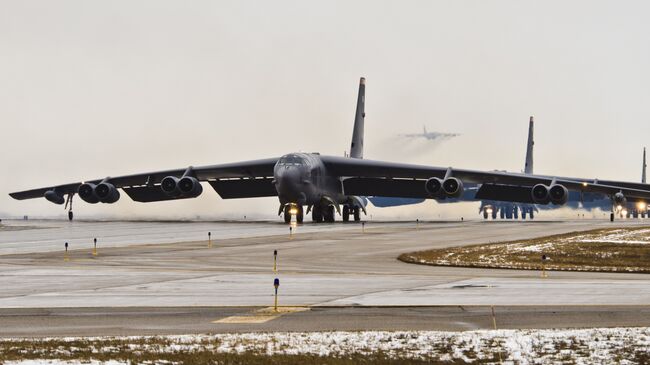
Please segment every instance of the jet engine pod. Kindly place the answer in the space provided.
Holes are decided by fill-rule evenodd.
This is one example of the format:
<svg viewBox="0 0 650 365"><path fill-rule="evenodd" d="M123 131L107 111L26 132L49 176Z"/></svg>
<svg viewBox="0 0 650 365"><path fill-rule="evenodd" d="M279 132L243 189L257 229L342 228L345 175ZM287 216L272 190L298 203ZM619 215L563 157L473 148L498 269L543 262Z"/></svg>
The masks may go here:
<svg viewBox="0 0 650 365"><path fill-rule="evenodd" d="M567 188L559 184L555 184L550 187L549 191L550 201L555 205L563 205L567 202L569 193Z"/></svg>
<svg viewBox="0 0 650 365"><path fill-rule="evenodd" d="M171 196L176 196L180 194L180 191L178 187L179 179L176 177L172 176L168 176L164 178L163 178L160 185L161 189L166 195Z"/></svg>
<svg viewBox="0 0 650 365"><path fill-rule="evenodd" d="M179 180L177 185L180 192L184 197L198 197L202 192L202 186L199 181L195 178L190 176L185 176Z"/></svg>
<svg viewBox="0 0 650 365"><path fill-rule="evenodd" d="M59 205L64 204L65 200L63 196L54 190L49 190L45 192L44 196L47 200L51 202Z"/></svg>
<svg viewBox="0 0 650 365"><path fill-rule="evenodd" d="M442 186L444 191L447 196L451 197L456 198L461 196L463 192L463 186L462 181L456 178L452 177L448 177L448 178L444 180Z"/></svg>
<svg viewBox="0 0 650 365"><path fill-rule="evenodd" d="M99 202L100 201L98 197L95 192L96 185L91 183L85 183L81 185L80 185L78 189L78 194L82 200L83 200L88 203L95 204Z"/></svg>
<svg viewBox="0 0 650 365"><path fill-rule="evenodd" d="M433 177L434 178L429 178L425 183L425 191L431 196L438 196L442 190L442 187L443 183L441 179Z"/></svg>
<svg viewBox="0 0 650 365"><path fill-rule="evenodd" d="M549 191L549 187L543 184L538 184L533 187L531 192L532 196L533 202L537 204L548 204L550 201Z"/></svg>
<svg viewBox="0 0 650 365"><path fill-rule="evenodd" d="M103 203L114 203L118 201L120 197L120 194L118 190L114 185L107 182L102 182L95 187L95 194L99 200Z"/></svg>
<svg viewBox="0 0 650 365"><path fill-rule="evenodd" d="M623 206L624 205L628 202L627 201L623 193L621 192L615 193L613 197L615 204Z"/></svg>

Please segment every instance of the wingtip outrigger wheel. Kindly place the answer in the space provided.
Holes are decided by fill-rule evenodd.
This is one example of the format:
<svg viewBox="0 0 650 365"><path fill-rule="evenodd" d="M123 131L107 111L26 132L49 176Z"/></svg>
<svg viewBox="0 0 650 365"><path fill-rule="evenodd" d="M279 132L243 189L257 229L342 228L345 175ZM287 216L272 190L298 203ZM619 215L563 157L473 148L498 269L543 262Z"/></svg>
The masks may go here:
<svg viewBox="0 0 650 365"><path fill-rule="evenodd" d="M72 209L72 205L74 193L70 193L67 195L66 204L65 202L64 210L69 208L68 213L68 217L69 221L72 221L74 216Z"/></svg>

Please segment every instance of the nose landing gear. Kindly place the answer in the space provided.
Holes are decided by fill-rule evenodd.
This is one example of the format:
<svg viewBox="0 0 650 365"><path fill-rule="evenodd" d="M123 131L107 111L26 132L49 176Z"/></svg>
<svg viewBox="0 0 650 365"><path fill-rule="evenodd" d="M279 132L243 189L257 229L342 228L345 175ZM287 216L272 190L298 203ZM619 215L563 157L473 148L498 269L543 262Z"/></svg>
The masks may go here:
<svg viewBox="0 0 650 365"><path fill-rule="evenodd" d="M297 224L298 223L302 223L304 218L304 214L302 205L292 204L286 204L284 207L283 211L284 215L284 222L286 223L290 223L293 215L294 216L295 215Z"/></svg>
<svg viewBox="0 0 650 365"><path fill-rule="evenodd" d="M64 208L64 209L68 209L69 207L68 216L69 221L72 221L74 216L72 209L72 204L74 193L69 193L67 196L66 202Z"/></svg>

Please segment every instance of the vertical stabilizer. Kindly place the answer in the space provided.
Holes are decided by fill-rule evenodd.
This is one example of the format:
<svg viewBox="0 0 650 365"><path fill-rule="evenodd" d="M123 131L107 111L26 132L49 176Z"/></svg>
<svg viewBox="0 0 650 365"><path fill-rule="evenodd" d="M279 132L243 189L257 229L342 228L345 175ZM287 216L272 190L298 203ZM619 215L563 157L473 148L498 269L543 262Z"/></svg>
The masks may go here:
<svg viewBox="0 0 650 365"><path fill-rule="evenodd" d="M645 171L648 166L645 162L645 147L643 147L643 171L641 171L641 182L645 184L646 183L645 178Z"/></svg>
<svg viewBox="0 0 650 365"><path fill-rule="evenodd" d="M361 77L360 81L358 95L355 118L350 153L350 157L362 159L363 157L364 129L365 107L365 78Z"/></svg>
<svg viewBox="0 0 650 365"><path fill-rule="evenodd" d="M528 137L526 155L524 173L529 174L533 174L533 159L534 137L534 120L533 116L530 116L529 125Z"/></svg>

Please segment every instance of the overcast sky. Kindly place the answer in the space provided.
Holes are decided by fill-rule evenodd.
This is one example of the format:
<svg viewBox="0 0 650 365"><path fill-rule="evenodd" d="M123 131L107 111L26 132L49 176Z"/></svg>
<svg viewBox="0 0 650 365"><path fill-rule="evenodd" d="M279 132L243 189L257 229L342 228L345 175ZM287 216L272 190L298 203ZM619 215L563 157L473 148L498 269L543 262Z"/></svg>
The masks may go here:
<svg viewBox="0 0 650 365"><path fill-rule="evenodd" d="M319 1L14 1L0 0L0 206L1 214L64 217L63 209L44 200L17 202L6 196L9 192L60 183L146 171L277 156L296 150L341 155L349 146L359 76L367 77L366 158L469 168L520 171L523 166L528 115L536 116L536 172L545 174L640 180L641 150L650 136L647 108L650 103L650 22L650 3L643 1ZM197 200L136 205L125 196L118 204L92 206L76 200L76 215L191 217L195 216L270 215L277 211L277 199L222 201L210 188ZM428 130L463 134L436 146L399 141L395 135L420 131L425 123ZM440 214L441 208L430 202L421 207L374 214Z"/></svg>

